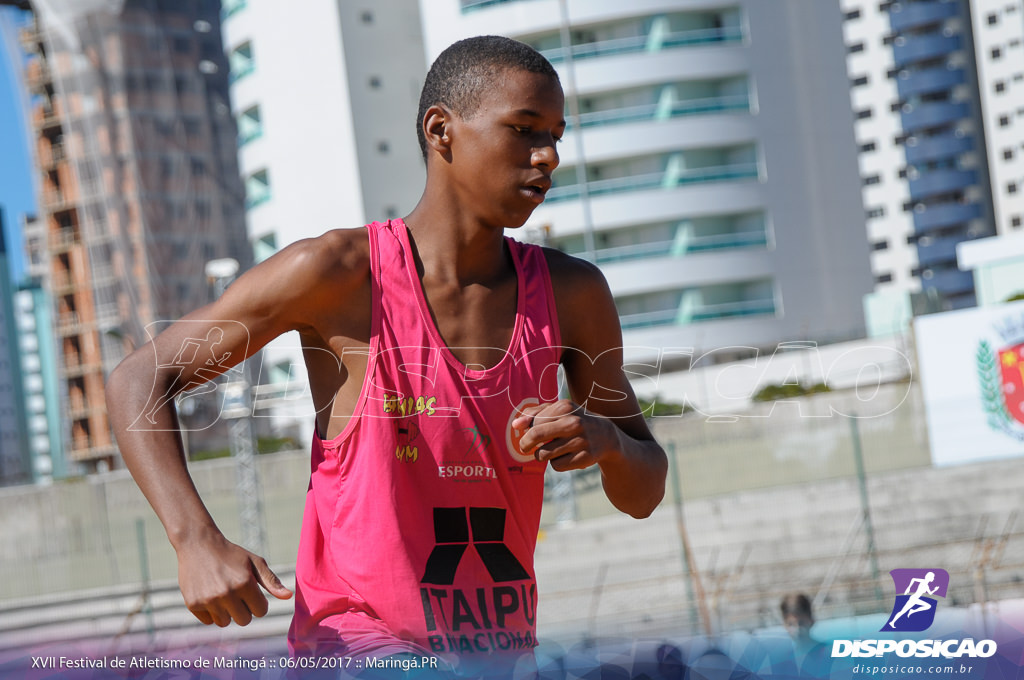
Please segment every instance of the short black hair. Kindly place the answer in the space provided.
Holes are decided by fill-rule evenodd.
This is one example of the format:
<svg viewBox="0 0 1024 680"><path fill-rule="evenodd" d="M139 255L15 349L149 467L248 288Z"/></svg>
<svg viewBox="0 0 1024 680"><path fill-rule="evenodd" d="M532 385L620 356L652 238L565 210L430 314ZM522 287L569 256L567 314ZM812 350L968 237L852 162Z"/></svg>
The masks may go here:
<svg viewBox="0 0 1024 680"><path fill-rule="evenodd" d="M803 593L791 593L784 596L780 603L781 616L785 617L790 614L804 617L808 619L813 620L812 604L809 598Z"/></svg>
<svg viewBox="0 0 1024 680"><path fill-rule="evenodd" d="M494 82L499 74L506 69L516 69L545 75L558 80L557 72L548 60L536 50L525 43L502 36L488 35L464 39L454 43L447 48L436 58L428 72L420 96L417 121L417 135L423 157L427 158L427 147L422 123L427 109L436 104L443 104L459 116L465 118L472 116L479 107L483 94Z"/></svg>

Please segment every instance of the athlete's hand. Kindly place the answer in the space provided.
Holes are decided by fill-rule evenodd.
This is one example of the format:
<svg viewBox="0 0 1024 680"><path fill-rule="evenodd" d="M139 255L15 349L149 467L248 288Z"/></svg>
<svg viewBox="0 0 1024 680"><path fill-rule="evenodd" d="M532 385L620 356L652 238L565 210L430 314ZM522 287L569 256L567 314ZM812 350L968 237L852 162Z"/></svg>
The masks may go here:
<svg viewBox="0 0 1024 680"><path fill-rule="evenodd" d="M252 618L264 616L268 610L268 601L260 587L278 599L287 600L293 595L268 566L265 560L217 534L204 539L190 542L178 548L179 585L187 607L200 622L226 627L232 620L243 626L251 622Z"/></svg>
<svg viewBox="0 0 1024 680"><path fill-rule="evenodd" d="M561 471L586 468L601 463L608 457L619 453L621 449L619 430L609 419L602 416L588 413L583 407L568 399L527 407L512 421L512 427L520 437L519 446L523 454L531 454L539 461L549 461L554 470Z"/></svg>

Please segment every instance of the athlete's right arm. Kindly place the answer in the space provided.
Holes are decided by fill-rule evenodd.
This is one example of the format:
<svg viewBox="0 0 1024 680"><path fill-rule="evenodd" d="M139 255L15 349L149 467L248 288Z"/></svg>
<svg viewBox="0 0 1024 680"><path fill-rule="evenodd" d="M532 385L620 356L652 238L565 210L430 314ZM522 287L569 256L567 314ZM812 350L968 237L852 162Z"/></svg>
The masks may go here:
<svg viewBox="0 0 1024 680"><path fill-rule="evenodd" d="M366 283L365 230L335 231L291 245L238 278L218 300L183 317L122 361L109 376L106 389L108 413L125 463L163 525L179 559L179 585L188 608L202 623L226 626L233 620L242 625L267 612L268 605L259 585L281 600L292 595L270 569L264 559L225 539L202 502L188 472L172 397L229 369L283 333L296 329L307 337L324 338L322 345L329 346L331 331L323 320L349 313L361 319L362 296L357 294ZM190 344L198 350L182 352Z"/></svg>

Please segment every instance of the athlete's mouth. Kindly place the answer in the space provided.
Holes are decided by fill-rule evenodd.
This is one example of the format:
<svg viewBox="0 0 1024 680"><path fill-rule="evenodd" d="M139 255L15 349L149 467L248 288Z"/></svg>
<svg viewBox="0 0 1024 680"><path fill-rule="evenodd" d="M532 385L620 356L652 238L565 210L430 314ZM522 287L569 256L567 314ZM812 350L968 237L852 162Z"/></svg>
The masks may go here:
<svg viewBox="0 0 1024 680"><path fill-rule="evenodd" d="M526 188L535 193L544 196L551 186L551 180L547 178L542 178L531 182L526 185Z"/></svg>

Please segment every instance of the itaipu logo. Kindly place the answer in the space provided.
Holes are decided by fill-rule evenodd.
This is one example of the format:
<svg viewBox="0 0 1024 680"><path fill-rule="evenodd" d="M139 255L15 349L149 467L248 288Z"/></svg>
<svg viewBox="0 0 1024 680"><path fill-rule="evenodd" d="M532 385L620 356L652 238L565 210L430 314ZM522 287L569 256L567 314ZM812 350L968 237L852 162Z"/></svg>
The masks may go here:
<svg viewBox="0 0 1024 680"><path fill-rule="evenodd" d="M976 370L978 378L982 403L988 425L992 429L1024 442L1024 315L1018 314L995 323L993 327L999 338L996 348L987 338L980 341L975 356Z"/></svg>
<svg viewBox="0 0 1024 680"><path fill-rule="evenodd" d="M893 608L887 622L882 628L882 632L920 632L930 627L934 621L937 605L936 597L945 598L949 583L949 573L942 569L894 569L890 573L895 585L897 594Z"/></svg>

